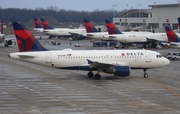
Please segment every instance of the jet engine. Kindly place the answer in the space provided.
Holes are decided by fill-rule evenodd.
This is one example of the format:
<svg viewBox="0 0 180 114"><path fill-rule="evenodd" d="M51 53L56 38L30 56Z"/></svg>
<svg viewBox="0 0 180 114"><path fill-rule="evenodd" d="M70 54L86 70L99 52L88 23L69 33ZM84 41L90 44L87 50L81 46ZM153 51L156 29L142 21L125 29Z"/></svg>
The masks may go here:
<svg viewBox="0 0 180 114"><path fill-rule="evenodd" d="M115 74L113 75L118 76L125 77L130 75L130 67L128 66L115 66L114 68L110 69L104 69L103 72L111 74Z"/></svg>
<svg viewBox="0 0 180 114"><path fill-rule="evenodd" d="M5 40L5 47L9 47L7 46L12 45L13 41L12 43L12 40Z"/></svg>

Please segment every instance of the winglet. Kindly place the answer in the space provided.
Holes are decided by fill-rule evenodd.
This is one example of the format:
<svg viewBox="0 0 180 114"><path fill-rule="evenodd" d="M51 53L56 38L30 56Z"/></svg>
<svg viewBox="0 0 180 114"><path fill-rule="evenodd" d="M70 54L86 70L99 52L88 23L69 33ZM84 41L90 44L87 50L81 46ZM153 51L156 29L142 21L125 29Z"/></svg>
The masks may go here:
<svg viewBox="0 0 180 114"><path fill-rule="evenodd" d="M55 29L52 27L51 26L48 22L49 21L44 20L46 19L41 18L41 22L43 27L43 29Z"/></svg>
<svg viewBox="0 0 180 114"><path fill-rule="evenodd" d="M107 19L105 19L107 30L109 34L122 34L124 33L120 32L118 28L111 22Z"/></svg>
<svg viewBox="0 0 180 114"><path fill-rule="evenodd" d="M33 51L46 51L48 50L44 48L32 34L21 22L12 22L12 23L14 30L14 34L15 34L18 45L18 47L20 52Z"/></svg>
<svg viewBox="0 0 180 114"><path fill-rule="evenodd" d="M87 19L83 18L85 19L83 19L85 27L87 33L99 32L94 26L92 22L91 22Z"/></svg>
<svg viewBox="0 0 180 114"><path fill-rule="evenodd" d="M180 39L174 31L168 26L165 27L165 28L168 39L169 42L180 42Z"/></svg>

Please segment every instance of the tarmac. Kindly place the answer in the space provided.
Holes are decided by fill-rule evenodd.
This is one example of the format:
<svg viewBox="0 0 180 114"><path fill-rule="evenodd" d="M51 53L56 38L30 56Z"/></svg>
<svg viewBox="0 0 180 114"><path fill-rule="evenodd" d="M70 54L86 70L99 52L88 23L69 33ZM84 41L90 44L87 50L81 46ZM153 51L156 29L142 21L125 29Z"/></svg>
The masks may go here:
<svg viewBox="0 0 180 114"><path fill-rule="evenodd" d="M171 61L170 65L161 68L153 69L149 69L147 72L150 76L144 79L142 70L132 70L131 76L123 78L114 76L110 74L101 74L102 78L99 80L91 79L86 76L88 72L82 71L77 71L57 69L25 62L6 57L9 53L18 51L17 45L13 45L9 47L3 47L3 44L0 44L0 114L180 114L180 76L179 72L180 68L180 60L175 61ZM114 49L111 47L93 47L91 42L87 40L72 41L70 46L70 41L62 39L54 39L62 43L59 45L52 45L50 44L52 40L46 39L38 40L43 44L45 48L53 50L69 48L76 50L81 49L85 50L92 49ZM179 51L179 49L174 49L171 48L167 49L154 49L163 54L170 52ZM78 42L83 46L81 47L77 47L73 46Z"/></svg>

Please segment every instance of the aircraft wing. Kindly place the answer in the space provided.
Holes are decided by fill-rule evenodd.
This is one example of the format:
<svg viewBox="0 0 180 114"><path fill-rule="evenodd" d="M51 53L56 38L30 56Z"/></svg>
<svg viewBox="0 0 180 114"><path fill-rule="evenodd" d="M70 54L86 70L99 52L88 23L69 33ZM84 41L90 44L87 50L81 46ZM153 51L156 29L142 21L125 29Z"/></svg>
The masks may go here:
<svg viewBox="0 0 180 114"><path fill-rule="evenodd" d="M87 35L86 34L82 34L77 32L69 32L70 35L71 33L71 35L79 37L80 36L86 37Z"/></svg>
<svg viewBox="0 0 180 114"><path fill-rule="evenodd" d="M79 35L83 35L77 32L70 32L68 33L75 36Z"/></svg>
<svg viewBox="0 0 180 114"><path fill-rule="evenodd" d="M106 67L119 66L129 66L128 63L124 62L106 62L92 61L87 59L88 63L89 65L90 63L90 67L93 68L102 67Z"/></svg>
<svg viewBox="0 0 180 114"><path fill-rule="evenodd" d="M161 41L165 41L161 39L150 38L146 38L147 42L152 42Z"/></svg>

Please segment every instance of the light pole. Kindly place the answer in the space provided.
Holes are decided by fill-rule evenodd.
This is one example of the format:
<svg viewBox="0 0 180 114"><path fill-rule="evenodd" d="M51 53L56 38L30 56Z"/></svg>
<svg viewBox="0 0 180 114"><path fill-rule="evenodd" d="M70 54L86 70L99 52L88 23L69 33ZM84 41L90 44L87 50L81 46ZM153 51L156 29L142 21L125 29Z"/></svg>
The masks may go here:
<svg viewBox="0 0 180 114"><path fill-rule="evenodd" d="M127 5L127 19L128 17L128 3Z"/></svg>
<svg viewBox="0 0 180 114"><path fill-rule="evenodd" d="M180 8L179 5L179 0L177 0L178 4L178 10ZM180 27L178 23L178 25L178 31L179 33L179 29Z"/></svg>
<svg viewBox="0 0 180 114"><path fill-rule="evenodd" d="M139 10L139 19L141 17L140 14L140 2L139 4L139 8L138 6Z"/></svg>
<svg viewBox="0 0 180 114"><path fill-rule="evenodd" d="M137 10L138 8L138 2L139 4L138 0L137 1Z"/></svg>
<svg viewBox="0 0 180 114"><path fill-rule="evenodd" d="M115 7L119 7L118 6L117 4L113 5L112 5L114 12L113 16L114 14L114 19L115 17Z"/></svg>
<svg viewBox="0 0 180 114"><path fill-rule="evenodd" d="M178 4L179 7L179 0L177 0Z"/></svg>
<svg viewBox="0 0 180 114"><path fill-rule="evenodd" d="M154 2L156 14L157 14L158 20L157 19L158 23L158 29L159 27L159 17L157 11L156 2Z"/></svg>

